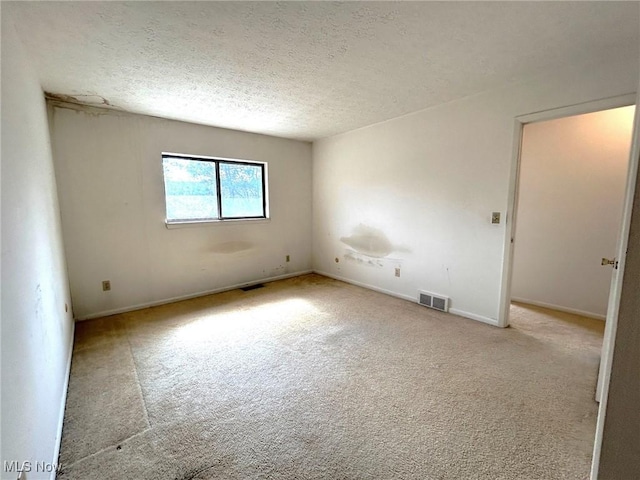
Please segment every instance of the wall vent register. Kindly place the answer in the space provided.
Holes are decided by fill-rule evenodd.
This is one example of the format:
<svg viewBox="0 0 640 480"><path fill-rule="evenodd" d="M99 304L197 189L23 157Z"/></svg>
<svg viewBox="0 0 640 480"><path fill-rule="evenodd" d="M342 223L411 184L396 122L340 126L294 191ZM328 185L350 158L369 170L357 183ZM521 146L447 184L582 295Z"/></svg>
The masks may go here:
<svg viewBox="0 0 640 480"><path fill-rule="evenodd" d="M449 306L449 298L444 296L424 291L419 291L419 303L424 306L438 310L444 312L448 312Z"/></svg>

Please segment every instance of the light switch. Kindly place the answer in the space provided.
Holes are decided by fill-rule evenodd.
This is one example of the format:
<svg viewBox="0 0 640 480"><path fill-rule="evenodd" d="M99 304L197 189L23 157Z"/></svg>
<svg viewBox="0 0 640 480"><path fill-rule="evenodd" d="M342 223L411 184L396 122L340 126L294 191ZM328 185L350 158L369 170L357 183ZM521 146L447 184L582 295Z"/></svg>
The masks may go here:
<svg viewBox="0 0 640 480"><path fill-rule="evenodd" d="M492 212L491 223L494 224L500 224L500 216L501 216L500 212Z"/></svg>

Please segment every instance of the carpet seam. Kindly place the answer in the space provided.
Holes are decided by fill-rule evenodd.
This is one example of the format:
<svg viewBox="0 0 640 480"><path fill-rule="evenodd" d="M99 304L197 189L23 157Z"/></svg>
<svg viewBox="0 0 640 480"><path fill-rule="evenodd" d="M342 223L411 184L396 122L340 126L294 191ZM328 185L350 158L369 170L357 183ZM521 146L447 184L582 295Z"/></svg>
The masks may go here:
<svg viewBox="0 0 640 480"><path fill-rule="evenodd" d="M127 326L126 331L126 338L132 361L135 379L139 390L145 416L145 420L148 427L148 429L153 428L150 422L146 399L144 393L139 377L138 372L138 368L133 351L129 336L129 330Z"/></svg>
<svg viewBox="0 0 640 480"><path fill-rule="evenodd" d="M149 431L153 429L153 427L149 427L142 430L113 444L103 448L100 450L90 454L78 459L71 463L62 466L62 472L66 469L70 469L79 464L89 459L102 454L107 451L112 449L115 447L136 437L144 434Z"/></svg>
<svg viewBox="0 0 640 480"><path fill-rule="evenodd" d="M153 428L150 422L148 411L144 394L138 375L138 369L129 336L128 326L125 330L125 335L128 347L131 357L136 384L138 387L145 417L145 421L148 427L111 445L100 450L85 456L65 466L65 467L70 468L86 460L101 454L109 450L114 448L114 445L118 445L145 433Z"/></svg>

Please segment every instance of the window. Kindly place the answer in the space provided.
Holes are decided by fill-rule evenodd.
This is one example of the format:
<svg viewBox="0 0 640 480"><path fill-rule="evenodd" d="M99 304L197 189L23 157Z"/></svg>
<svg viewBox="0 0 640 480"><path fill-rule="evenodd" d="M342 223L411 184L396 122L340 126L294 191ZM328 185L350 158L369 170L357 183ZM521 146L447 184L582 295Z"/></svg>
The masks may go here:
<svg viewBox="0 0 640 480"><path fill-rule="evenodd" d="M166 205L166 224L215 221L239 219L267 219L265 163L186 156L170 154L162 154Z"/></svg>

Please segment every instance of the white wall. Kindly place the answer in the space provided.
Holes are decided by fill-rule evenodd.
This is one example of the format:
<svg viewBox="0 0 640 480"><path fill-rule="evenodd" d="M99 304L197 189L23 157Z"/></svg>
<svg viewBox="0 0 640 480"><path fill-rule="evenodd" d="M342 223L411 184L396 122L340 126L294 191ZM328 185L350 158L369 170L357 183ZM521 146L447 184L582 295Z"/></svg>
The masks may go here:
<svg viewBox="0 0 640 480"><path fill-rule="evenodd" d="M506 223L496 226L490 224L491 211L500 211L505 217L509 195L509 181L515 136L514 120L516 116L636 91L638 66L626 63L577 68L542 75L529 81L463 99L314 143L313 198L313 263L315 270L415 300L419 288L450 296L452 312L494 323L498 317ZM387 257L371 259L351 250L354 243L382 246L377 252ZM401 266L401 277L394 277L394 268Z"/></svg>
<svg viewBox="0 0 640 480"><path fill-rule="evenodd" d="M18 39L9 16L2 10L2 176L1 180L2 240L1 344L2 374L1 430L2 444L2 478L16 478L17 474L4 471L4 461L35 462L53 463L57 458L73 334L73 323L70 312L65 313L65 303L70 304L67 275L63 253L62 237L44 96L36 76ZM28 479L49 478L48 474L32 472Z"/></svg>
<svg viewBox="0 0 640 480"><path fill-rule="evenodd" d="M311 145L307 143L106 110L52 104L52 134L67 258L75 314L77 318L86 318L228 287L261 279L310 270L311 198ZM161 155L162 151L262 161L268 162L270 221L229 223L174 229L165 227L165 205ZM111 292L102 292L102 280L111 280ZM290 255L291 262L285 263L285 255Z"/></svg>
<svg viewBox="0 0 640 480"><path fill-rule="evenodd" d="M604 319L607 308L612 268L601 266L601 257L613 258L615 254L625 191L633 118L635 106L626 107L525 125L523 136L520 171L520 181L513 270L512 297L518 300Z"/></svg>

